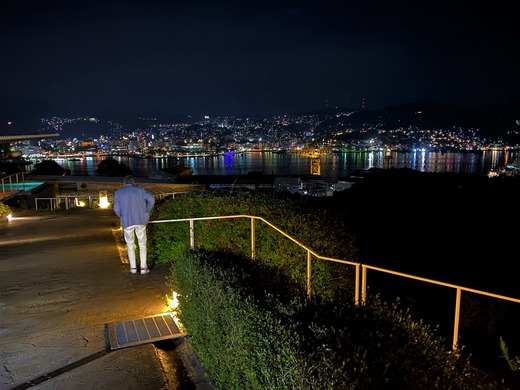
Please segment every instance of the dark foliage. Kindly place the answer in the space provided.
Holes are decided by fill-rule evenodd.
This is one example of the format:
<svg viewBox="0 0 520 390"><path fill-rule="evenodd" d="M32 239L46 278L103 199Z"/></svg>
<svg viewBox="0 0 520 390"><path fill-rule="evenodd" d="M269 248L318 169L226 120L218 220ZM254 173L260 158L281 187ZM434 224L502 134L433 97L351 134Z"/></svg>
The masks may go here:
<svg viewBox="0 0 520 390"><path fill-rule="evenodd" d="M220 388L279 389L503 389L491 381L481 381L472 371L468 360L460 352L445 349L443 339L438 336L436 330L422 322L414 320L408 311L401 308L399 302L388 304L375 297L360 306L353 305L349 299L330 301L315 297L310 299L302 295L292 295L292 288L287 289L265 264L261 266L246 258L229 253L195 250L178 256L173 267L170 281L172 289L179 294L182 321L190 333L190 339L210 376Z"/></svg>
<svg viewBox="0 0 520 390"><path fill-rule="evenodd" d="M0 172L2 172L8 175L16 173L21 172L20 166L14 163L10 162L1 162L0 165Z"/></svg>
<svg viewBox="0 0 520 390"><path fill-rule="evenodd" d="M132 174L132 172L127 165L118 161L111 157L107 157L105 160L101 161L96 170L96 174L97 173L102 176L112 176L123 177Z"/></svg>
<svg viewBox="0 0 520 390"><path fill-rule="evenodd" d="M56 161L52 160L44 160L35 165L32 173L38 175L65 175L67 172L67 170L60 166Z"/></svg>

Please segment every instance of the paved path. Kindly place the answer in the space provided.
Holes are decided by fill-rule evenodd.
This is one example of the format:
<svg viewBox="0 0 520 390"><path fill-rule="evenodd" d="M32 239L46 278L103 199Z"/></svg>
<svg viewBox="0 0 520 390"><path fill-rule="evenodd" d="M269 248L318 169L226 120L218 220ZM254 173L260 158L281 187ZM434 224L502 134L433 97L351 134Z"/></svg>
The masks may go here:
<svg viewBox="0 0 520 390"><path fill-rule="evenodd" d="M36 388L41 389L193 389L212 389L187 340L183 339L122 349L110 352L106 332L107 323L150 316L162 313L166 307L164 297L169 292L165 281L170 269L165 265L156 265L148 275L131 275L119 252L120 240L114 233L118 226L118 220L112 210L88 209L71 209L67 211L27 211L10 221L0 222L0 372L0 389Z"/></svg>

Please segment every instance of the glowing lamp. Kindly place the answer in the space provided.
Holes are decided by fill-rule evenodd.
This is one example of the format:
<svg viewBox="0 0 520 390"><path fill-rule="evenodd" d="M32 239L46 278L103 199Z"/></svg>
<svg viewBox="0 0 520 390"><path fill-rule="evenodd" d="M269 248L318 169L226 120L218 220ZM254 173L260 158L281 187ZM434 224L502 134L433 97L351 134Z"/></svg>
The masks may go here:
<svg viewBox="0 0 520 390"><path fill-rule="evenodd" d="M75 206L78 207L85 207L86 203L84 202L86 201L80 200L77 198L75 198Z"/></svg>
<svg viewBox="0 0 520 390"><path fill-rule="evenodd" d="M169 312L175 311L179 306L178 293L176 292L172 292L172 296L171 297L167 295L166 294L165 298L167 305L166 311Z"/></svg>
<svg viewBox="0 0 520 390"><path fill-rule="evenodd" d="M109 205L107 191L99 191L99 207L103 209L105 209L109 207Z"/></svg>

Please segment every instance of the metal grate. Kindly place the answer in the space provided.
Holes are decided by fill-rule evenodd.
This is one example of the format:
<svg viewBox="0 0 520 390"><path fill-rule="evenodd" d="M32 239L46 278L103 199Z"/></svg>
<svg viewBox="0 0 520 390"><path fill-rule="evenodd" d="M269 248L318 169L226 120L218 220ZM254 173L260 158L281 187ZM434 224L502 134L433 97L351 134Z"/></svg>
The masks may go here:
<svg viewBox="0 0 520 390"><path fill-rule="evenodd" d="M186 336L179 329L175 323L171 313L167 313L159 315L133 320L109 323L107 325L110 348L112 350L144 344L167 339L171 339Z"/></svg>

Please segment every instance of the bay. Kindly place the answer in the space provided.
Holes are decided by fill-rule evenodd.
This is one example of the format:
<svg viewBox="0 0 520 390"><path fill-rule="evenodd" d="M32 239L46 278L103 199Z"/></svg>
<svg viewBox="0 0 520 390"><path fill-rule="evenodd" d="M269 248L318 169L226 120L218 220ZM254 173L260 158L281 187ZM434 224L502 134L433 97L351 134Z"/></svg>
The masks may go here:
<svg viewBox="0 0 520 390"><path fill-rule="evenodd" d="M306 176L318 173L324 181L333 182L349 177L354 171L375 168L406 168L424 172L455 173L465 173L486 176L490 171L502 168L509 164L520 161L520 150L498 150L497 151L459 152L431 152L423 151L386 153L382 151L335 153L324 155L314 160L309 157L286 153L260 152L243 152L232 155L177 157L151 158L140 158L128 156L112 156L118 161L128 166L135 177L146 177L151 173L172 166L182 166L191 168L194 175L246 175L252 172L280 176ZM63 168L68 169L73 176L96 176L97 166L106 156L82 156L71 159L55 158Z"/></svg>

